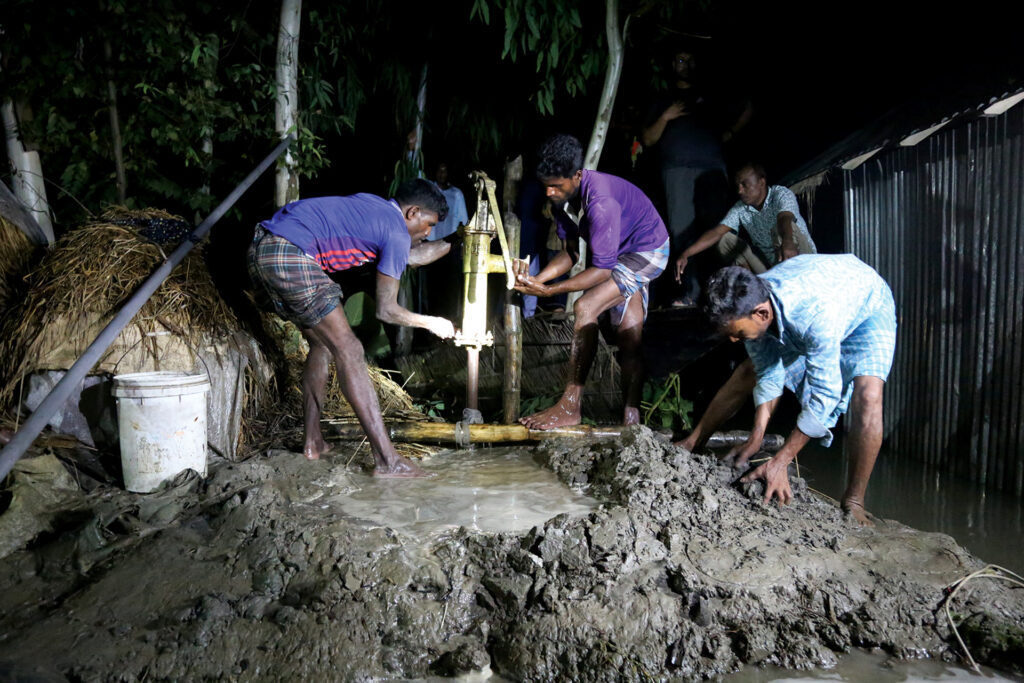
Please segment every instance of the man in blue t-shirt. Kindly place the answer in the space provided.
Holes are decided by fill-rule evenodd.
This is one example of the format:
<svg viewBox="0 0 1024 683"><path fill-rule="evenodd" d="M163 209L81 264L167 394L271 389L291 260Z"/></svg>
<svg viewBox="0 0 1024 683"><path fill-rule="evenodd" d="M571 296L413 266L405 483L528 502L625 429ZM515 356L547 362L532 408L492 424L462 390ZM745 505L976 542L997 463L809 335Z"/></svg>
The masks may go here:
<svg viewBox="0 0 1024 683"><path fill-rule="evenodd" d="M646 195L638 187L616 176L582 169L582 147L577 139L568 135L555 135L541 146L536 174L552 203L559 237L563 240L563 249L535 276L530 276L527 262L516 260L517 290L525 294L546 297L583 290L573 309L575 321L570 363L572 378L556 406L519 420L533 430L580 424L582 389L596 353L599 315L608 310L616 328L624 395L624 424L638 423L643 370L640 349L643 325L647 312L649 283L664 271L669 256L669 236L663 221ZM587 269L561 282L551 282L569 271L579 256L579 240L585 240L590 254Z"/></svg>
<svg viewBox="0 0 1024 683"><path fill-rule="evenodd" d="M411 313L397 303L399 280L406 266L430 263L449 252L450 243L443 241L423 243L433 227L448 212L445 199L433 184L418 178L403 183L390 201L371 194L306 199L290 203L257 226L248 254L249 272L257 289L279 315L297 324L310 346L302 379L304 406L304 456L316 460L329 449L319 428L330 359L334 359L342 391L367 434L376 463L375 476L402 477L421 476L425 473L410 461L398 455L386 433L376 395L369 378L362 346L350 328L341 305L342 289L327 274L373 261L377 263L376 297L378 319L391 324L425 328L441 338L454 337L454 325L447 319Z"/></svg>

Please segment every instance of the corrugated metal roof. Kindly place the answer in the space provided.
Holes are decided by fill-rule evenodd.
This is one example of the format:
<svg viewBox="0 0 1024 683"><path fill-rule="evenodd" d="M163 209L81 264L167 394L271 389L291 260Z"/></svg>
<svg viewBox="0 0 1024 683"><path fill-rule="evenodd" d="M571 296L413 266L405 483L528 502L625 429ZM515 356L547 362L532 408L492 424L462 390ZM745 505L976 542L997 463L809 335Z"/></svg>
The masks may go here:
<svg viewBox="0 0 1024 683"><path fill-rule="evenodd" d="M1000 489L1024 496L1024 314L1020 304L1024 297L1024 119L1024 107L1019 106L1000 116L979 118L945 128L915 147L898 147L880 155L844 175L846 247L878 270L891 285L896 300L899 325L895 363L886 388L885 421L892 449Z"/></svg>
<svg viewBox="0 0 1024 683"><path fill-rule="evenodd" d="M837 167L846 166L851 170L879 152L901 146L918 143L952 122L966 122L984 115L987 108L1008 98L1024 94L1024 81L1017 79L996 85L981 82L959 87L955 93L942 93L930 98L920 98L892 110L870 125L850 135L811 161L786 175L781 182L788 186L793 186L806 179Z"/></svg>

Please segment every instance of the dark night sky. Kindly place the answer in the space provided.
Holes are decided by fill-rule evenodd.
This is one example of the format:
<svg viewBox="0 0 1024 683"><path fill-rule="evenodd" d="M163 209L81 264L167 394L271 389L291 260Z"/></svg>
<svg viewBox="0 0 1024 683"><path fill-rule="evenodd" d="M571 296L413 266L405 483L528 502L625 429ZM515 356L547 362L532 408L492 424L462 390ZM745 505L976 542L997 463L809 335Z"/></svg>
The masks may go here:
<svg viewBox="0 0 1024 683"><path fill-rule="evenodd" d="M955 14L934 4L872 1L853 3L805 2L759 2L728 0L694 6L672 30L712 35L711 41L698 41L703 74L714 87L753 99L755 120L746 133L744 156L760 157L775 178L806 162L842 138L899 105L916 98L940 98L979 80L1005 84L1008 75L1022 76L1022 51L1012 33L1011 10L993 3L973 3ZM438 21L428 42L431 65L425 151L429 168L443 155L459 166L481 165L496 174L502 157L515 152L516 140L498 155L475 156L460 131L448 129L443 120L451 89L461 89L487 107L504 98L498 109L527 120L519 146L526 150L551 131L562 130L586 137L592 126L600 83L596 81L585 97L556 101L555 117L538 118L525 100L533 76L531 60L514 65L497 61L501 48L501 27L465 22L465 8L453 3L436 11L452 13L448 21ZM361 112L359 135L334 146L332 156L338 160L332 173L312 186L339 182L344 186L389 174L401 145L388 104L382 100ZM626 104L648 105L651 65L670 52L673 34L643 21L633 24L615 114L621 121ZM408 29L413 36L422 28L422 17L410 17ZM387 123L378 135L366 135L373 120ZM424 43L402 46L415 61ZM362 160L356 166L341 157L341 148ZM601 165L612 164L607 147ZM599 10L591 19L602 20Z"/></svg>

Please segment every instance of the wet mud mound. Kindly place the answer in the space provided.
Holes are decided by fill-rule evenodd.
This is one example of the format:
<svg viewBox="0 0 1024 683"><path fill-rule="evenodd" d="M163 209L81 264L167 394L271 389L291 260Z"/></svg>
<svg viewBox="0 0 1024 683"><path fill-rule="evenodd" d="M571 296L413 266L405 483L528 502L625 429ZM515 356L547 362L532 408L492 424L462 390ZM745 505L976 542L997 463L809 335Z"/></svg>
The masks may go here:
<svg viewBox="0 0 1024 683"><path fill-rule="evenodd" d="M733 473L713 460L683 452L639 427L617 441L546 444L536 455L563 480L606 502L592 512L560 515L526 532L487 534L464 527L432 535L403 533L376 522L338 513L328 503L364 485L365 477L345 467L351 453L312 463L286 452L217 467L206 481L185 478L174 488L144 497L106 489L85 496L51 524L54 530L0 561L0 672L30 669L34 676L86 680L355 680L459 674L487 667L512 680L660 680L714 677L745 666L770 663L795 668L826 666L851 647L877 647L899 657L959 657L942 605L946 585L984 565L944 535L919 533L891 522L869 531L847 526L839 511L794 482L798 500L786 509L761 504L761 487L733 488ZM1020 673L1024 591L1003 583L977 581L956 596L955 617L971 629L977 659Z"/></svg>
<svg viewBox="0 0 1024 683"><path fill-rule="evenodd" d="M984 565L946 535L919 532L894 522L883 522L876 530L852 527L837 508L809 493L802 479L793 481L797 501L787 508L764 504L761 483L734 487L735 472L708 458L694 456L659 441L651 432L639 429L615 444L551 444L539 453L567 484L589 484L592 494L612 503L583 519L555 519L495 553L498 561L488 562L485 548L473 553L485 566L482 582L491 611L491 648L496 670L527 681L566 678L598 680L714 677L745 666L767 664L799 669L833 666L837 655L853 647L878 648L900 658L934 656L957 661L959 650L941 605L947 585ZM1020 638L1024 624L1024 591L992 582L977 586L954 610L976 624L990 618L1002 627L989 629L998 645L981 655L994 665L1022 672Z"/></svg>

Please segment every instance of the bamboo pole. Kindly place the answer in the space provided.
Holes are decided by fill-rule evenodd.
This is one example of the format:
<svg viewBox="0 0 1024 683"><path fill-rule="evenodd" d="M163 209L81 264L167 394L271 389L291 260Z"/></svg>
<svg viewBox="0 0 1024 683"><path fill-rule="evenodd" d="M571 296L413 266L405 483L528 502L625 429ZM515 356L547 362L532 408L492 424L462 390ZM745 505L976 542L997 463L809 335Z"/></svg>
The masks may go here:
<svg viewBox="0 0 1024 683"><path fill-rule="evenodd" d="M493 424L473 424L412 421L406 422L386 422L385 426L392 442L475 443L527 442L563 438L613 438L621 436L627 426L602 426L578 425L545 430L532 430L520 424L497 425ZM329 431L328 440L361 440L366 435L358 423L333 420L323 420ZM745 441L749 433L736 431L712 434L708 442L714 448L737 445ZM761 450L774 451L781 447L783 440L780 435L770 434L765 437Z"/></svg>
<svg viewBox="0 0 1024 683"><path fill-rule="evenodd" d="M614 438L619 436L626 427L620 426L601 427L588 425L579 425L548 430L532 430L520 424L509 425L448 423L432 422L386 422L385 426L392 441L400 442L475 443L524 442L570 437ZM361 440L365 435L359 423L324 420L331 433L326 437L330 440Z"/></svg>
<svg viewBox="0 0 1024 683"><path fill-rule="evenodd" d="M520 416L520 405L522 358L522 321L521 295L512 289L505 292L504 320L505 346L503 397L503 415L505 424L514 424ZM509 257L513 259L519 258L520 254L521 220L514 212L523 173L523 159L521 155L506 164L503 197L506 206L504 224Z"/></svg>

